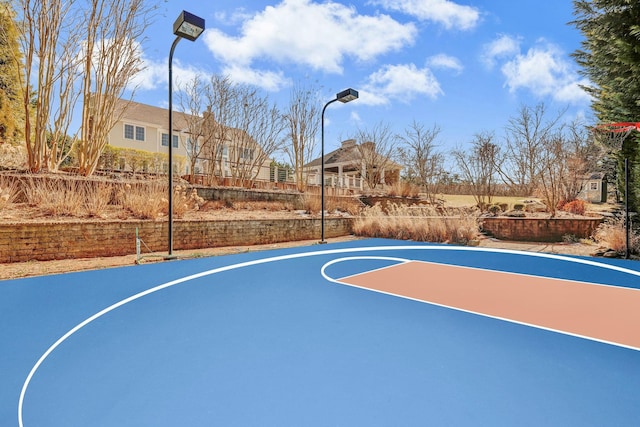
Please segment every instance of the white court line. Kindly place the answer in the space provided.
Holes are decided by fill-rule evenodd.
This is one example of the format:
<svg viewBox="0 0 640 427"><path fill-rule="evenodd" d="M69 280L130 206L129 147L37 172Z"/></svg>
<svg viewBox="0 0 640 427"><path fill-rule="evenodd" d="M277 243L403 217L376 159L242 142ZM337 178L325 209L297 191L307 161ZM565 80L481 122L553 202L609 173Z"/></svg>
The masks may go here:
<svg viewBox="0 0 640 427"><path fill-rule="evenodd" d="M380 246L332 249L297 253L254 260L221 267L180 278L157 286L141 292L120 301L98 312L72 328L47 349L33 366L23 384L19 398L18 407L18 417L19 427L24 427L23 418L23 406L26 393L32 379L39 368L53 351L74 334L84 327L101 317L122 306L146 296L179 284L218 273L256 265L292 259L326 255L373 251L422 250L482 252L520 255L559 260L599 267L640 277L640 272L622 267L602 263L586 259L574 258L562 255L501 249L457 246L434 245L417 245L405 246L400 245L396 246Z"/></svg>
<svg viewBox="0 0 640 427"><path fill-rule="evenodd" d="M341 285L361 289L372 292L391 296L436 306L499 320L553 332L580 338L637 351L640 351L640 348L628 345L596 338L584 335L568 332L560 329L556 329L535 324L516 320L509 318L491 315L481 312L435 302L386 291L379 290L342 281L352 276L343 277L339 279L335 279L329 276L325 273L325 269L331 265L342 262L351 261L361 259L374 259L377 257L344 257L335 259L324 264L321 270L321 275L328 281ZM419 260L402 260L408 262L418 262L428 264L442 265L486 271L499 273L533 277L550 280L565 280L554 278L518 273L504 272L504 271L453 265L444 263L426 262ZM567 280L568 281L590 285L615 287L617 286L596 283ZM380 269L368 271L369 272L382 270L391 267L385 267ZM393 258L380 257L380 259L391 259ZM637 288L632 290L640 292Z"/></svg>

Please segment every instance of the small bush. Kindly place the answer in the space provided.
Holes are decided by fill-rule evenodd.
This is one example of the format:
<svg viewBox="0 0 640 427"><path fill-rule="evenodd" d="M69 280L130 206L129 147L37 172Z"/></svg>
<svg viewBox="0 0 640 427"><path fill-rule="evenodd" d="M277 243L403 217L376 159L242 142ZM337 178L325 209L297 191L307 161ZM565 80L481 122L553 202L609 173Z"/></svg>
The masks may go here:
<svg viewBox="0 0 640 427"><path fill-rule="evenodd" d="M204 205L204 199L198 195L196 190L194 188L190 191L185 187L181 186L177 186L174 188L173 207L173 212L176 217L181 218L190 210L199 210L202 205Z"/></svg>
<svg viewBox="0 0 640 427"><path fill-rule="evenodd" d="M501 213L503 211L499 205L490 205L488 209L489 213L493 215L497 215Z"/></svg>
<svg viewBox="0 0 640 427"><path fill-rule="evenodd" d="M586 210L586 205L584 201L582 200L577 199L563 204L561 208L563 211L578 215L584 215L584 214Z"/></svg>
<svg viewBox="0 0 640 427"><path fill-rule="evenodd" d="M520 203L516 203L518 204L514 204L513 209L513 210L518 211L523 211L525 209L525 205Z"/></svg>

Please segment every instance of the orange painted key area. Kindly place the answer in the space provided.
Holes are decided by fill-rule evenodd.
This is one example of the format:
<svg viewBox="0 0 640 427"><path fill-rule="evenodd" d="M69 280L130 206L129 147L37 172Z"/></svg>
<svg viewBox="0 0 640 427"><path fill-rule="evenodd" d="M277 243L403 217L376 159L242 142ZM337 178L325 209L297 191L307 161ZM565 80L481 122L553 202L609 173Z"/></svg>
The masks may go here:
<svg viewBox="0 0 640 427"><path fill-rule="evenodd" d="M640 349L640 290L627 288L464 267L413 261L340 279L342 283L399 296L562 332L632 348Z"/></svg>

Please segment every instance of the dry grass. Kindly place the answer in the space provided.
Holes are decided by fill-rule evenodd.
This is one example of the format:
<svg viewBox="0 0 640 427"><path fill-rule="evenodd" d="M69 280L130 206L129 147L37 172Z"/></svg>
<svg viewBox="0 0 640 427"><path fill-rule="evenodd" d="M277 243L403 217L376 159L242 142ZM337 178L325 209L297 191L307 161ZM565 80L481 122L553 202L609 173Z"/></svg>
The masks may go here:
<svg viewBox="0 0 640 427"><path fill-rule="evenodd" d="M14 203L18 196L20 190L18 184L15 180L9 180L1 176L0 177L0 209L4 209L5 207L9 206Z"/></svg>
<svg viewBox="0 0 640 427"><path fill-rule="evenodd" d="M86 191L84 204L87 214L92 217L98 217L102 216L112 202L114 191L113 185L103 182L99 182L94 184L90 190Z"/></svg>
<svg viewBox="0 0 640 427"><path fill-rule="evenodd" d="M167 184L159 181L148 182L150 183L132 185L128 184L119 190L116 198L117 202L135 218L144 219L156 219L168 212Z"/></svg>
<svg viewBox="0 0 640 427"><path fill-rule="evenodd" d="M614 251L620 253L624 253L626 249L626 232L623 221L618 221L620 222L602 224L595 233L594 238L597 243L604 245ZM636 254L640 253L640 235L636 233L632 232L630 233L629 246L630 252Z"/></svg>
<svg viewBox="0 0 640 427"><path fill-rule="evenodd" d="M420 188L414 184L404 180L400 180L387 187L387 195L393 197L399 196L400 197L409 197L414 198L418 197L420 192Z"/></svg>
<svg viewBox="0 0 640 427"><path fill-rule="evenodd" d="M82 181L58 179L53 179L49 180L29 180L22 190L27 202L31 206L35 206L42 210L44 214L52 216L76 216L80 217L86 215L85 203L87 195L90 191L90 184Z"/></svg>
<svg viewBox="0 0 640 427"><path fill-rule="evenodd" d="M354 233L359 236L388 238L419 241L445 243L460 243L465 244L478 237L478 226L475 217L466 215L452 215L448 212L439 211L430 207L414 207L391 205L385 213L379 204L374 206L366 208L354 223Z"/></svg>
<svg viewBox="0 0 640 427"><path fill-rule="evenodd" d="M352 197L331 196L325 195L325 211L331 213L337 211L347 213L351 215L355 215L359 214L362 208L362 204L356 199ZM319 213L322 207L321 199L321 195L315 194L305 193L303 197L303 209L308 213L312 214Z"/></svg>

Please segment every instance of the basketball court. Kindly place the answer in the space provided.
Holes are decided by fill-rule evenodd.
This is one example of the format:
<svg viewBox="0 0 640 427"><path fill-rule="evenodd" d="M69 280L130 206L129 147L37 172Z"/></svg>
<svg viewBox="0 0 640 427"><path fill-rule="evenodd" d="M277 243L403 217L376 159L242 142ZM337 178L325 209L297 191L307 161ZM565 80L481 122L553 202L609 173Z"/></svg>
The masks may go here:
<svg viewBox="0 0 640 427"><path fill-rule="evenodd" d="M636 262L375 239L14 280L0 281L0 369L0 425L25 427L122 426L415 426L433 425L552 426L636 426L640 415L640 264Z"/></svg>

